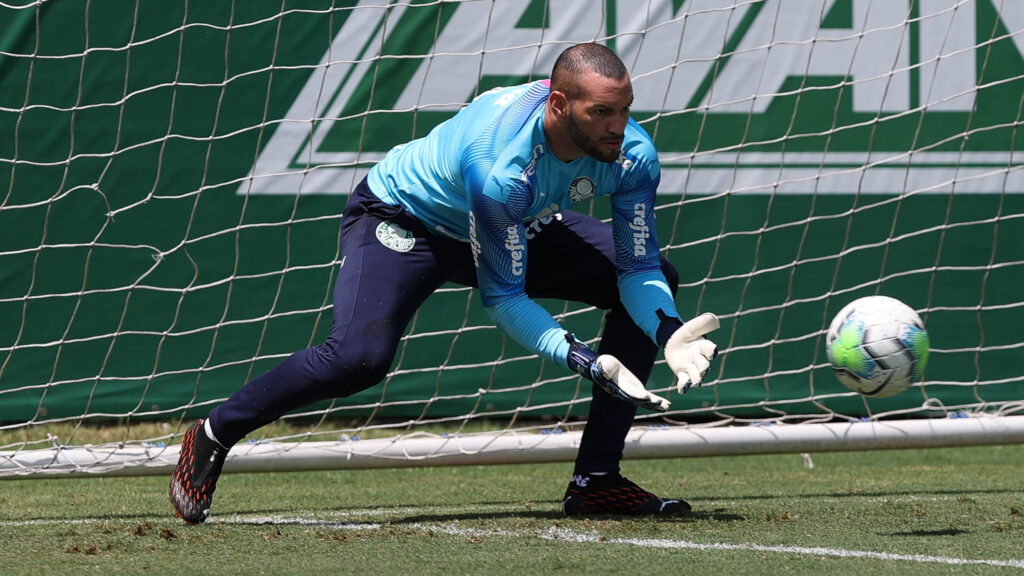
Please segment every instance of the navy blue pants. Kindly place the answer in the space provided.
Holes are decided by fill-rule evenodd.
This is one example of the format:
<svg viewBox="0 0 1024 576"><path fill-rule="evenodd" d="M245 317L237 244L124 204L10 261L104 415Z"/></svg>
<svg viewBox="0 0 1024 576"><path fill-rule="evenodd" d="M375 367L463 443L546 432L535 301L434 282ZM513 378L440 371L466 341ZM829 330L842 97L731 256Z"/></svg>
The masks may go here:
<svg viewBox="0 0 1024 576"><path fill-rule="evenodd" d="M348 200L341 223L342 259L333 296L334 321L330 334L324 343L296 352L269 371L252 380L209 414L210 423L216 438L229 448L249 433L291 411L322 400L349 396L381 382L389 371L401 337L415 312L434 291L449 281L475 287L476 278L469 244L433 234L401 208L379 202L363 181ZM619 300L614 265L614 253L611 226L589 216L569 211L547 221L528 224L526 292L533 298L553 298L585 303L607 311L598 353L615 355L642 381L648 380L658 349L633 322ZM576 463L575 473L618 470L626 437L635 415L635 406L612 397L594 385L592 402ZM414 234L413 248L403 252L385 246L377 236L378 226L387 220ZM662 257L662 268L673 291L678 284L677 271Z"/></svg>

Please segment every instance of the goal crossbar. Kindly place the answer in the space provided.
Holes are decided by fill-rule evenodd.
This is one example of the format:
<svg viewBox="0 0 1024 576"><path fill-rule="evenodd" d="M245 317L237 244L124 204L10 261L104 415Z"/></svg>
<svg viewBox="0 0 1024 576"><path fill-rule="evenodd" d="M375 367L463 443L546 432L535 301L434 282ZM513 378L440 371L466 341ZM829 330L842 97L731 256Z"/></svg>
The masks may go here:
<svg viewBox="0 0 1024 576"><path fill-rule="evenodd" d="M911 449L1024 443L1024 416L976 417L806 424L787 424L715 427L648 426L634 428L627 437L625 451L626 459L672 458L775 453L798 453L894 449ZM238 445L231 452L224 466L224 473L267 472L511 464L573 461L579 446L581 431L534 433L505 431L461 435L305 442L257 442ZM114 476L170 475L177 460L180 446L147 445L136 447L91 446L0 452L0 478L109 475Z"/></svg>

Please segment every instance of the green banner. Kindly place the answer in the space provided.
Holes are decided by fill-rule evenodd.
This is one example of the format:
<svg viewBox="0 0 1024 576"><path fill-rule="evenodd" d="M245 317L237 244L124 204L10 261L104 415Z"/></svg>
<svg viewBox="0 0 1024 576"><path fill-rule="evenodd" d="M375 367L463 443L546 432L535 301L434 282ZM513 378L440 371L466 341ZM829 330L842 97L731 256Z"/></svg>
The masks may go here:
<svg viewBox="0 0 1024 576"><path fill-rule="evenodd" d="M690 393L672 405L702 418L874 412L934 406L936 410L1021 399L1020 339L1024 188L1017 137L1024 91L1024 9L1015 3L816 0L807 3L658 0L638 12L629 2L410 2L160 3L71 0L0 8L0 345L0 423L48 418L200 415L291 352L322 340L331 324L331 284L341 257L337 224L349 190L390 147L423 135L485 89L546 77L557 54L571 43L598 39L616 50L633 73L634 115L655 139L664 166L657 233L682 275L678 303L682 315L714 310L725 320L713 339L726 351L711 374L717 385ZM333 406L336 417L437 417L472 412L539 417L586 413L586 405L565 405L590 393L564 370L532 358L490 326L475 293L451 285L433 297L416 318L386 383ZM859 295L894 295L923 313L934 344L925 386L884 402L850 397L826 367L822 332L838 309ZM601 315L545 301L578 336L598 337ZM659 365L650 385L668 387L672 377ZM607 218L601 202L579 208Z"/></svg>

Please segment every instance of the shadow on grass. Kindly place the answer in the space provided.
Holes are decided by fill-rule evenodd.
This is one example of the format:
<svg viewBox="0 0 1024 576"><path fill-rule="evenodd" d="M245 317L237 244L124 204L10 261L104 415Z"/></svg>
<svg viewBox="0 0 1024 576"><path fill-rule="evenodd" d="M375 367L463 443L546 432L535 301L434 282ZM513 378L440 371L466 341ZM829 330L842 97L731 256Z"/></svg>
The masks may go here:
<svg viewBox="0 0 1024 576"><path fill-rule="evenodd" d="M350 517L339 516L338 521L321 518L316 520L331 524L356 524L373 521L378 516L387 517L384 521L391 525L407 525L482 520L518 520L563 521L570 522L596 520L642 521L676 523L699 522L731 522L748 520L744 516L733 514L722 508L711 510L697 510L687 515L665 516L644 516L612 515L566 516L559 510L546 505L543 509L525 508L521 502L490 502L475 504L493 509L487 511L473 510L474 504L468 503L465 511L402 514L402 509L379 508L375 513L361 508ZM219 514L222 519L236 514L243 520L234 524L247 524L244 517L266 515L266 518L253 518L251 524L268 524L311 523L303 518L287 519L288 514L308 514L308 510L275 508L262 510L237 510L233 512ZM334 513L347 514L348 509L335 509ZM357 516L363 516L365 520L358 520ZM541 502L554 505L558 502Z"/></svg>
<svg viewBox="0 0 1024 576"><path fill-rule="evenodd" d="M917 530L901 532L895 532L887 535L890 536L914 536L923 537L946 536L953 536L970 533L969 531L953 528L946 528L948 529L932 530Z"/></svg>
<svg viewBox="0 0 1024 576"><path fill-rule="evenodd" d="M880 491L854 490L840 492L810 493L792 493L784 495L774 494L748 495L731 495L707 496L688 498L692 503L704 501L734 501L781 500L797 498L873 498L900 497L922 497L986 495L1017 494L1021 491L1015 488L980 490L973 489L965 490L924 490Z"/></svg>
<svg viewBox="0 0 1024 576"><path fill-rule="evenodd" d="M566 516L559 510L510 510L517 505L509 504L510 511L495 511L483 513L466 512L462 513L430 514L415 515L403 518L390 520L392 524L460 521L467 520L502 520L515 519L558 520L570 522L578 521L601 520L644 521L673 523L705 521L726 522L745 520L745 517L729 513L723 509L718 509L711 511L698 510L685 515L663 516L637 516L606 514L579 516Z"/></svg>
<svg viewBox="0 0 1024 576"><path fill-rule="evenodd" d="M337 515L339 523L347 516L346 522L369 522L376 518L395 524L481 519L499 519L574 520L563 515L558 500L539 500L531 502L536 508L518 501L467 502L460 506L441 506L437 505L377 507L357 506L323 507L321 514ZM647 520L661 522L729 522L749 520L744 516L732 513L729 509L720 506L710 509L700 503L728 501L734 502L783 500L795 498L825 498L848 499L907 497L962 497L974 495L991 495L1020 494L1016 489L980 490L880 491L857 491L791 494L731 495L717 495L688 498L696 509L689 515L660 518L653 515ZM129 513L112 513L86 517L74 511L8 519L0 524L44 524L57 522L148 521L167 521L185 526L174 514L168 505L166 517L151 512ZM311 513L308 507L283 505L271 503L265 507L244 509L215 507L211 523L221 519L243 517L232 523L245 524L247 516L266 516L252 519L251 524L288 523L290 515L297 516L295 523ZM917 536L956 535L964 532L952 529L948 530L899 532L892 536ZM584 518L595 518L629 520L636 517L611 515ZM449 511L429 512L432 508L449 509Z"/></svg>

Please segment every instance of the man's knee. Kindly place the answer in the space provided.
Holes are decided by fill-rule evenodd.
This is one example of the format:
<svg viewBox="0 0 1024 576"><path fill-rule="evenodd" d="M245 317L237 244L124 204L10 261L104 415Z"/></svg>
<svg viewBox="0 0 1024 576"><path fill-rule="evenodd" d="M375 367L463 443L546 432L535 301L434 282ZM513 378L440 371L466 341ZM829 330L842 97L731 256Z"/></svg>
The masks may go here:
<svg viewBox="0 0 1024 576"><path fill-rule="evenodd" d="M332 397L347 397L383 381L390 369L394 356L393 350L378 350L355 344L350 346L342 345L335 346L330 342L311 348L313 353L310 364L316 379L333 390Z"/></svg>

